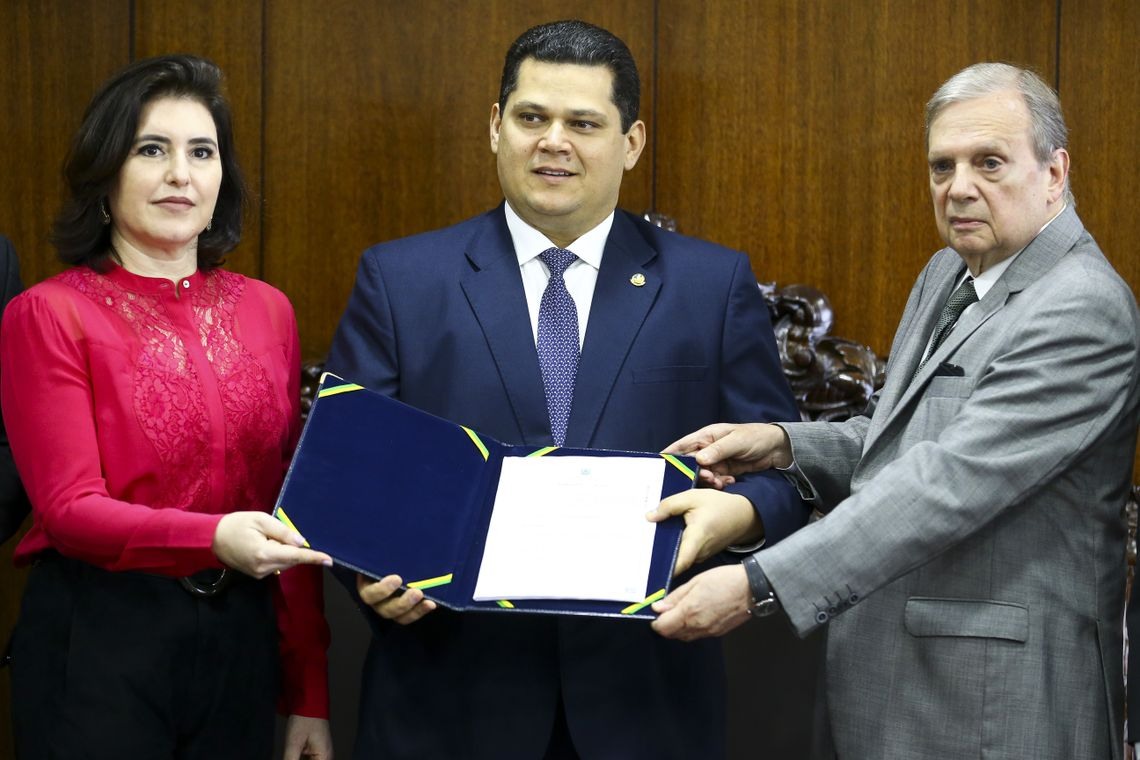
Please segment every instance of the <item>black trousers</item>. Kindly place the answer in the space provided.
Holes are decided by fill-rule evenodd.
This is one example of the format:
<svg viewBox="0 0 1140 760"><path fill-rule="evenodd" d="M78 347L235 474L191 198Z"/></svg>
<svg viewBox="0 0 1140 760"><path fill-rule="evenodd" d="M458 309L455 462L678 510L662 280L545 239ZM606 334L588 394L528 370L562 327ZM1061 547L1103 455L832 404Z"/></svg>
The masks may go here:
<svg viewBox="0 0 1140 760"><path fill-rule="evenodd" d="M145 760L268 759L272 753L278 676L277 637L269 586L251 579L240 580L213 598L192 597L175 579L138 573L110 572L51 553L32 567L11 646L12 715L17 757L21 760L132 759Z"/></svg>

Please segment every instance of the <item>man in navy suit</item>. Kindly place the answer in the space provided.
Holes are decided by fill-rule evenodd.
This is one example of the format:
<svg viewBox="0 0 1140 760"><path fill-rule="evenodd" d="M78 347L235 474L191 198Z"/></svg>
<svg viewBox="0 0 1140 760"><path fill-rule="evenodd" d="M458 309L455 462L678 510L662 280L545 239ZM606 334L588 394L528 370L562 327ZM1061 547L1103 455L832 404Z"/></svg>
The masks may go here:
<svg viewBox="0 0 1140 760"><path fill-rule="evenodd" d="M716 420L791 420L799 417L781 367L764 302L745 255L659 229L616 207L623 173L634 167L645 144L645 125L637 119L639 88L637 69L627 47L608 31L569 20L536 27L521 35L508 52L498 101L490 108L490 139L506 204L452 227L372 247L363 254L351 300L338 329L327 367L343 377L510 443L657 451L685 432ZM723 663L718 643L679 644L655 636L643 622L528 615L457 614L439 610L417 590L397 591L403 579L392 575L379 581L350 579L371 609L374 634L364 672L356 758L715 758L725 755ZM557 421L555 393L546 389L540 351L544 292L555 281L546 262L549 249L569 250L574 256L562 279L577 315L578 359L568 419ZM746 500L753 506L750 538L776 541L804 523L807 513L797 493L778 476L743 479L725 499ZM698 541L702 560L725 547ZM715 531L690 523L691 537Z"/></svg>

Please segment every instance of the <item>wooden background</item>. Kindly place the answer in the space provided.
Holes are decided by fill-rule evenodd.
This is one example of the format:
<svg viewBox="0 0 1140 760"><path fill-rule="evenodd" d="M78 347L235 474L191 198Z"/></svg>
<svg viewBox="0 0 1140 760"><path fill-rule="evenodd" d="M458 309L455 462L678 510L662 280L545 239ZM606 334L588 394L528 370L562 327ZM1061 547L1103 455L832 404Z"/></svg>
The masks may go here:
<svg viewBox="0 0 1140 760"><path fill-rule="evenodd" d="M5 0L0 9L0 125L0 229L15 241L27 285L59 271L46 235L60 199L60 165L87 100L107 75L139 56L188 51L213 57L227 73L242 163L261 201L229 266L283 288L297 308L305 357L323 357L347 297L360 250L375 242L450 224L497 204L500 199L486 124L508 44L529 25L572 15L603 25L627 41L641 68L649 147L623 186L621 206L637 212L653 208L677 217L682 231L747 251L760 280L815 284L830 296L837 315L836 331L885 353L914 276L938 245L926 184L921 107L936 87L959 68L980 60L1005 60L1032 66L1060 90L1071 132L1072 180L1082 218L1135 291L1140 285L1139 175L1133 167L1140 125L1140 4L1130 0L967 0L949 4L906 0L528 0L371 0L241 0L177 3L160 0ZM800 757L807 733L818 641L799 642L776 623L739 632L728 640L733 700L730 718L734 756ZM347 756L354 723L355 669L364 634L338 590L329 601L334 625L335 726L340 754ZM9 544L0 555L0 633L15 619L24 573L8 569ZM0 758L9 746L6 695L0 698Z"/></svg>

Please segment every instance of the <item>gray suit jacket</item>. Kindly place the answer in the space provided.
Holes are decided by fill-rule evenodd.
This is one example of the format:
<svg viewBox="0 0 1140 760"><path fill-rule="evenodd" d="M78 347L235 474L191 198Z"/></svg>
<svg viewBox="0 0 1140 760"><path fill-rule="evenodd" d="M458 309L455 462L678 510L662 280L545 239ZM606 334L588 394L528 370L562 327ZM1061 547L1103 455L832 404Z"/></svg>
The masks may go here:
<svg viewBox="0 0 1140 760"><path fill-rule="evenodd" d="M934 255L914 286L892 347L886 384L865 415L843 423L787 424L794 454L828 516L757 556L795 628L802 635L828 622L826 704L835 751L842 760L1078 759L1119 758L1122 750L1122 635L1125 529L1122 518L1135 450L1138 402L1138 317L1134 298L1069 207L1031 243L912 379L939 312L964 263L947 248Z"/></svg>

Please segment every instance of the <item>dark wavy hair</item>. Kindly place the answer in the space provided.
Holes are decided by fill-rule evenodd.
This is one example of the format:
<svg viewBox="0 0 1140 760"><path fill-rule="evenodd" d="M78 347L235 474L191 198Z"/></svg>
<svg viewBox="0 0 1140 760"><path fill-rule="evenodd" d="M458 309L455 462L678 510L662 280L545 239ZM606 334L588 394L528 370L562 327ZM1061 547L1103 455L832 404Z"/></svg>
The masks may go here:
<svg viewBox="0 0 1140 760"><path fill-rule="evenodd" d="M116 74L103 85L89 104L62 168L69 195L53 225L52 239L61 260L70 265L86 265L97 271L106 271L111 253L110 226L104 223L102 209L135 140L141 112L150 101L164 97L188 98L200 103L209 111L215 124L223 174L210 229L198 235L198 268L205 271L223 264L223 256L237 245L241 237L243 213L249 197L235 152L230 108L222 93L222 72L214 62L192 55L169 55L139 60Z"/></svg>
<svg viewBox="0 0 1140 760"><path fill-rule="evenodd" d="M621 119L622 132L626 133L637 119L639 110L640 82L636 65L631 53L623 41L607 30L579 20L563 20L536 26L524 32L512 45L507 53L501 80L498 104L500 112L504 112L509 95L517 88L519 70L522 62L528 58L547 63L564 63L607 66L613 76L612 101L618 109Z"/></svg>

